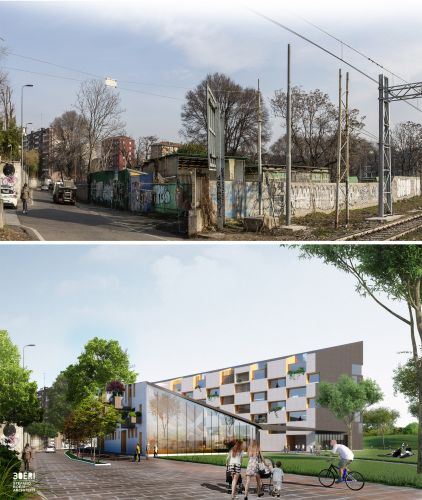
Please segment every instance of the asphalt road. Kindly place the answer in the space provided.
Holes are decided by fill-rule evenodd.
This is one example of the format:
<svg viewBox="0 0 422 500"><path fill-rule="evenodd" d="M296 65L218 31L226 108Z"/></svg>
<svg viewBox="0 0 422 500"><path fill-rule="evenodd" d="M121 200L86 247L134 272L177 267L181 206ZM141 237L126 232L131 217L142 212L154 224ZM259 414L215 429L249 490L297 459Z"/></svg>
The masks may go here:
<svg viewBox="0 0 422 500"><path fill-rule="evenodd" d="M128 460L110 462L110 466L95 467L91 465L73 461L65 457L62 451L48 454L43 452L36 452L32 468L36 473L44 498L68 500L121 499L158 499L169 500L190 499L203 500L212 498L226 500L231 497L226 494L225 467L158 459L143 460L139 463ZM282 496L299 500L357 500L398 500L413 500L422 498L421 490L402 487L392 487L376 484L367 483L361 491L357 492L350 491L345 484L334 485L331 489L320 486L316 477L286 474L282 488ZM251 500L257 498L254 490L250 496ZM271 498L266 491L264 498ZM252 481L253 490L256 482Z"/></svg>
<svg viewBox="0 0 422 500"><path fill-rule="evenodd" d="M29 207L28 215L23 215L21 205L18 206L17 214L21 224L33 228L47 241L147 241L180 240L183 236L166 230L166 224L161 221L136 214L83 204L77 203L76 206L56 204L52 202L51 192L33 191L34 204Z"/></svg>

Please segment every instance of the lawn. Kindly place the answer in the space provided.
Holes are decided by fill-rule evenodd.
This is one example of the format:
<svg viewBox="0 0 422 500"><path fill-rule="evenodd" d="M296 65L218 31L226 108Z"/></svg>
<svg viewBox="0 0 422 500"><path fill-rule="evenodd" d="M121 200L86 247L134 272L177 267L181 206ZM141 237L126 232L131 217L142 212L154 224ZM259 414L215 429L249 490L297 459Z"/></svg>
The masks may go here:
<svg viewBox="0 0 422 500"><path fill-rule="evenodd" d="M398 486L406 486L422 488L422 476L416 475L416 466L412 464L400 462L401 463L378 462L367 460L360 460L358 459L353 462L351 469L361 472L364 476L366 481ZM265 455L275 460L280 460L285 473L301 474L304 475L317 476L320 470L329 466L327 459L323 457L308 456L304 455L266 453ZM162 457L168 459L210 464L225 466L226 455L188 455L180 456ZM246 464L246 460L243 460L243 468Z"/></svg>
<svg viewBox="0 0 422 500"><path fill-rule="evenodd" d="M384 437L386 449L385 453L394 449L394 450L400 447L403 442L409 444L414 451L417 450L418 442L417 435L407 434L409 435L401 434L396 435L387 435ZM364 448L367 449L376 448L382 450L383 448L383 442L381 436L364 436Z"/></svg>

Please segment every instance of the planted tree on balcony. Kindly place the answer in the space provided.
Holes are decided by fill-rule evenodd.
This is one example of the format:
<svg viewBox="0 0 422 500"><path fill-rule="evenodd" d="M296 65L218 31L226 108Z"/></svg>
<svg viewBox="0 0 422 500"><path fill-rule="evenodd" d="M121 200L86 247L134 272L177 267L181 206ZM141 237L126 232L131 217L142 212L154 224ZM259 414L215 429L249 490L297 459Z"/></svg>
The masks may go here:
<svg viewBox="0 0 422 500"><path fill-rule="evenodd" d="M109 382L106 387L106 391L112 393L113 396L123 396L123 395L125 391L125 386L121 381L117 380L112 380L114 381Z"/></svg>
<svg viewBox="0 0 422 500"><path fill-rule="evenodd" d="M305 368L301 367L299 367L299 368L291 370L288 371L288 376L293 379L300 375L304 375L305 373Z"/></svg>

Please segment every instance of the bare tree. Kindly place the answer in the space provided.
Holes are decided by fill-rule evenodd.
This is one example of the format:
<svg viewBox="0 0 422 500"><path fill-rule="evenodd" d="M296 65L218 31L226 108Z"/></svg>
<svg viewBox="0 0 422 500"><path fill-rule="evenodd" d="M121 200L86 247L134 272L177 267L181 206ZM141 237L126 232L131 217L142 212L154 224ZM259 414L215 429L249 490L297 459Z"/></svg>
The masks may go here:
<svg viewBox="0 0 422 500"><path fill-rule="evenodd" d="M404 175L413 176L418 174L422 165L422 128L420 124L409 121L404 123L400 123L394 128L392 136L393 142L393 170L396 175Z"/></svg>
<svg viewBox="0 0 422 500"><path fill-rule="evenodd" d="M15 115L15 107L12 101L12 90L10 86L9 81L8 74L0 70L0 102L1 110L0 114L2 117L3 125L3 129L6 130L11 126Z"/></svg>
<svg viewBox="0 0 422 500"><path fill-rule="evenodd" d="M225 148L226 154L231 155L243 154L252 156L256 154L258 128L257 107L257 91L252 88L245 88L236 83L224 74L216 73L209 75L193 90L187 92L181 115L183 127L181 133L188 141L206 145L207 141L207 114L206 91L208 84L219 103L223 113L225 122ZM267 143L270 137L269 122L269 113L261 98L262 122L262 144Z"/></svg>
<svg viewBox="0 0 422 500"><path fill-rule="evenodd" d="M137 145L137 164L140 165L144 161L149 159L151 154L151 146L158 142L158 136L154 135L148 136L142 136L138 138Z"/></svg>
<svg viewBox="0 0 422 500"><path fill-rule="evenodd" d="M102 82L98 80L91 80L82 83L77 98L76 107L83 118L84 126L83 130L85 135L88 153L87 164L87 172L90 172L94 150L100 145L103 140L114 135L122 135L124 132L124 124L121 120L121 116L124 111L120 107L120 96Z"/></svg>
<svg viewBox="0 0 422 500"><path fill-rule="evenodd" d="M54 137L51 156L50 160L56 168L62 172L67 177L73 177L76 179L82 177L84 169L84 151L85 147L84 140L84 135L85 123L82 116L72 110L64 112L60 117L55 118L51 125Z"/></svg>
<svg viewBox="0 0 422 500"><path fill-rule="evenodd" d="M337 159L337 140L338 118L338 108L330 101L329 96L318 89L307 93L299 87L292 87L292 161L296 164L323 168L328 166L333 172ZM272 108L276 116L286 119L287 105L287 94L279 89L271 101ZM352 109L349 115L349 120L351 132L351 139L356 136L358 132L363 126L364 117L360 117L358 109Z"/></svg>

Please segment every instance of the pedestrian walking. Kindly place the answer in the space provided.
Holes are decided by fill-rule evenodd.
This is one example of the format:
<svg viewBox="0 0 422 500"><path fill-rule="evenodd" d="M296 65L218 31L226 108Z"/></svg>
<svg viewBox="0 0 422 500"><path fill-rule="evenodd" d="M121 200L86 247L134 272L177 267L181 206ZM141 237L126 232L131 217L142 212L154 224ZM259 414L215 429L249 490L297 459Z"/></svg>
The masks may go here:
<svg viewBox="0 0 422 500"><path fill-rule="evenodd" d="M226 459L226 468L227 473L231 475L231 498L234 499L236 495L236 489L239 479L241 471L241 467L243 455L243 440L236 440L234 445L229 452Z"/></svg>
<svg viewBox="0 0 422 500"><path fill-rule="evenodd" d="M27 443L24 448L23 452L22 453L22 458L24 462L24 468L25 472L28 472L29 470L30 462L32 458L32 453L30 445Z"/></svg>
<svg viewBox="0 0 422 500"><path fill-rule="evenodd" d="M273 495L274 496L280 497L282 484L284 473L281 467L281 461L276 461L275 466L272 470Z"/></svg>
<svg viewBox="0 0 422 500"><path fill-rule="evenodd" d="M158 453L158 448L156 444L154 446L153 453L154 455L152 456L157 457Z"/></svg>
<svg viewBox="0 0 422 500"><path fill-rule="evenodd" d="M21 191L21 195L20 197L22 201L23 205L23 214L27 214L28 212L28 203L31 197L30 190L27 183L25 183Z"/></svg>
<svg viewBox="0 0 422 500"><path fill-rule="evenodd" d="M134 458L135 463L137 460L139 464L140 461L141 455L141 448L139 443L137 443L136 446Z"/></svg>
<svg viewBox="0 0 422 500"><path fill-rule="evenodd" d="M248 463L246 471L245 495L244 499L247 500L248 496L249 485L252 478L255 477L257 485L257 496L261 497L265 494L261 491L262 489L262 482L259 473L259 464L262 460L260 448L256 441L252 441L252 442L248 449Z"/></svg>

